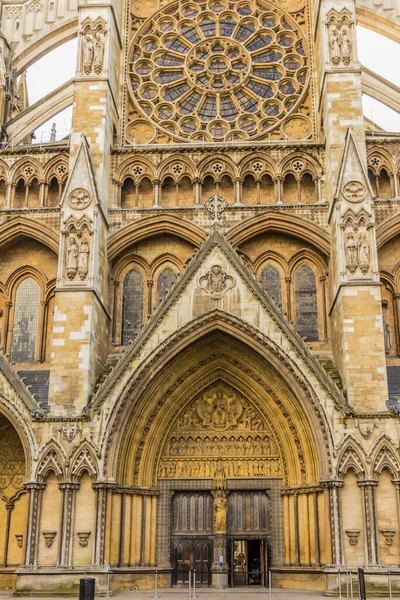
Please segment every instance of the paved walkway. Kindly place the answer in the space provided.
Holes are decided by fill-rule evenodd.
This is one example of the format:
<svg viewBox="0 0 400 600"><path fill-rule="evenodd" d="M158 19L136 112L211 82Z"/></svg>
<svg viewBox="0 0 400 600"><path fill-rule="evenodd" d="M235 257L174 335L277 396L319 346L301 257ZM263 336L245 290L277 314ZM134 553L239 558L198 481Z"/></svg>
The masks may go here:
<svg viewBox="0 0 400 600"><path fill-rule="evenodd" d="M188 593L187 589L170 589L165 589L159 590L158 595L159 600L258 600L270 600L268 589L260 588L249 590L249 588L240 588L223 590L203 589L196 590L196 599L191 595L190 599ZM272 592L272 600L322 600L327 598L322 593L311 591L274 589ZM154 591L130 591L114 593L113 599L120 600L149 600L154 598ZM12 590L0 590L0 600L16 600L12 595ZM367 595L368 600L380 600ZM60 598L54 599L48 597L44 600L60 600ZM358 594L354 594L354 600L358 598Z"/></svg>

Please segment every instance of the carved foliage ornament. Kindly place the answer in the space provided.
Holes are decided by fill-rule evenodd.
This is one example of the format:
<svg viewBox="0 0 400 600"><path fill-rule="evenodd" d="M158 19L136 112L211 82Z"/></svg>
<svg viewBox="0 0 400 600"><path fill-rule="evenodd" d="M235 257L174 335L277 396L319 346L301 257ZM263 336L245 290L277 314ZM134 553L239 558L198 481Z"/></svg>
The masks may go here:
<svg viewBox="0 0 400 600"><path fill-rule="evenodd" d="M71 193L68 200L68 203L70 207L76 210L82 210L88 207L91 201L90 195L87 190L78 188Z"/></svg>
<svg viewBox="0 0 400 600"><path fill-rule="evenodd" d="M235 286L236 282L234 278L226 273L226 271L219 265L213 265L205 275L199 278L198 285L207 292L212 299L219 300L231 289Z"/></svg>
<svg viewBox="0 0 400 600"><path fill-rule="evenodd" d="M226 200L217 194L216 194L210 198L205 202L204 206L209 213L213 216L214 220L219 220L221 217L224 210L229 206Z"/></svg>
<svg viewBox="0 0 400 600"><path fill-rule="evenodd" d="M367 188L362 182L352 181L344 185L342 193L344 197L348 202L355 203L360 203L366 198L367 194Z"/></svg>

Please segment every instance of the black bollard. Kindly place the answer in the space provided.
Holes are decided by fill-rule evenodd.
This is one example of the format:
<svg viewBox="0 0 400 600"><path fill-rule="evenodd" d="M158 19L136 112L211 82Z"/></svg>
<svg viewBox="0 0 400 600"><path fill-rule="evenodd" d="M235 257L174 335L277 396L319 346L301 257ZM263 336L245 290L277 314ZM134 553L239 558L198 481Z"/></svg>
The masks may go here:
<svg viewBox="0 0 400 600"><path fill-rule="evenodd" d="M360 568L358 568L358 578L359 592L359 596L360 600L366 600L365 581L364 570Z"/></svg>
<svg viewBox="0 0 400 600"><path fill-rule="evenodd" d="M79 600L94 600L95 596L95 578L80 578Z"/></svg>

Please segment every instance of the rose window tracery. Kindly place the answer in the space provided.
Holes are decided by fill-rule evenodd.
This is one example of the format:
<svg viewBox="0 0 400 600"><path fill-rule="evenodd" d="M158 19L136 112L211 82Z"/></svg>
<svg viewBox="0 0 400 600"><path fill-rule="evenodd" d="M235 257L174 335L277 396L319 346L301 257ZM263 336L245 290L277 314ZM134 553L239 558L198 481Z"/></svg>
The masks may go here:
<svg viewBox="0 0 400 600"><path fill-rule="evenodd" d="M164 7L143 25L133 40L130 52L129 81L132 98L139 112L166 133L180 139L214 141L224 141L262 137L278 127L289 113L295 113L305 95L309 74L306 43L303 34L295 21L276 6L265 2L214 0L198 0L197 3L177 2Z"/></svg>

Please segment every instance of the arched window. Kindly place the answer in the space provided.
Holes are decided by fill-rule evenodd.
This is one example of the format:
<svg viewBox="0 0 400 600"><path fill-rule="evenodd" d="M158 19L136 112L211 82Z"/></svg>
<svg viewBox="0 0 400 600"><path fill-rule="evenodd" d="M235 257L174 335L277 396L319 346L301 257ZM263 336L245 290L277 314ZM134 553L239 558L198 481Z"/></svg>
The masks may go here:
<svg viewBox="0 0 400 600"><path fill-rule="evenodd" d="M39 286L35 280L31 278L27 278L20 283L16 291L11 357L11 362L33 362L36 358L36 349L38 330L40 303L40 291Z"/></svg>
<svg viewBox="0 0 400 600"><path fill-rule="evenodd" d="M123 304L122 327L122 345L126 345L136 337L143 321L144 287L143 277L140 272L134 268L128 272L124 279L123 288Z"/></svg>
<svg viewBox="0 0 400 600"><path fill-rule="evenodd" d="M169 267L166 267L160 274L157 281L157 305L165 298L170 291L173 285L175 284L177 277L176 273Z"/></svg>
<svg viewBox="0 0 400 600"><path fill-rule="evenodd" d="M318 341L318 321L317 300L316 279L313 271L308 265L302 265L297 270L295 276L295 293L296 315L296 327L301 337L308 341Z"/></svg>
<svg viewBox="0 0 400 600"><path fill-rule="evenodd" d="M281 276L277 268L270 264L262 270L260 278L260 282L262 287L266 291L277 306L282 311L282 291Z"/></svg>

